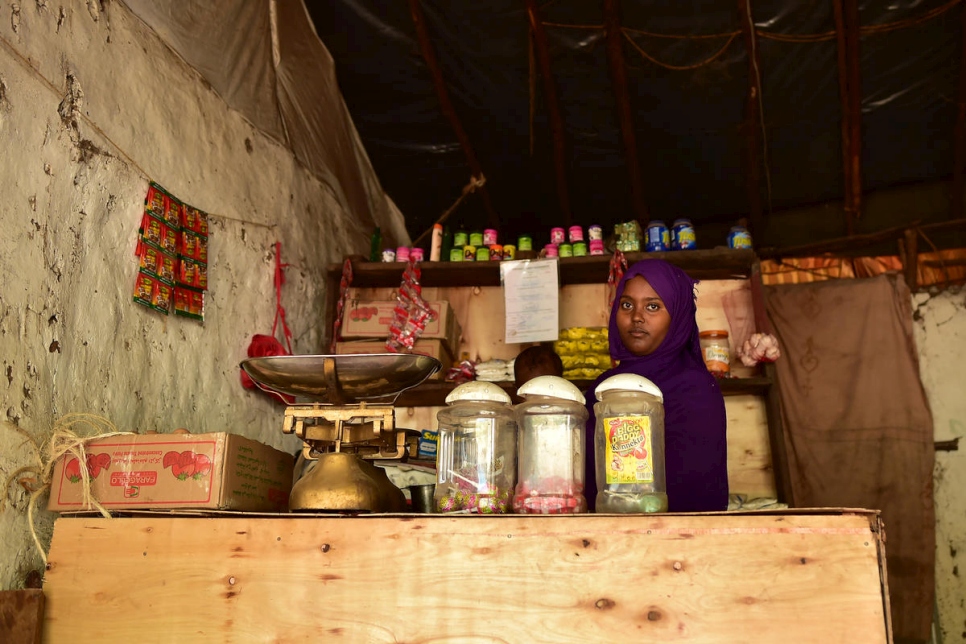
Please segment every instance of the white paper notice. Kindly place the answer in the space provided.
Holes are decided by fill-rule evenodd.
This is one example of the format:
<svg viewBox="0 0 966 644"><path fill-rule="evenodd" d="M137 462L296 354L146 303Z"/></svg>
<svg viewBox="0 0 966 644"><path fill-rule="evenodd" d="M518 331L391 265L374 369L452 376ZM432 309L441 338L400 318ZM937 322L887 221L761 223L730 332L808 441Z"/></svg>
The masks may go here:
<svg viewBox="0 0 966 644"><path fill-rule="evenodd" d="M558 340L559 324L559 295L558 260L535 260L503 261L500 265L504 294L506 313L505 342L509 344Z"/></svg>

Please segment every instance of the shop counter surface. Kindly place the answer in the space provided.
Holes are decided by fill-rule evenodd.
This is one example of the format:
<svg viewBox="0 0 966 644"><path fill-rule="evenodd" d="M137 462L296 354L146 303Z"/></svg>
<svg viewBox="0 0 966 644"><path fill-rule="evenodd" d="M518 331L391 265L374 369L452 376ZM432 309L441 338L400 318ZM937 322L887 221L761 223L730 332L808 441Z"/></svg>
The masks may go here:
<svg viewBox="0 0 966 644"><path fill-rule="evenodd" d="M819 509L695 514L538 516L369 515L363 516L142 513L123 517L63 516L56 520L44 586L47 601L44 629L45 642L167 641L174 642L672 642L890 642L883 528L877 511Z"/></svg>

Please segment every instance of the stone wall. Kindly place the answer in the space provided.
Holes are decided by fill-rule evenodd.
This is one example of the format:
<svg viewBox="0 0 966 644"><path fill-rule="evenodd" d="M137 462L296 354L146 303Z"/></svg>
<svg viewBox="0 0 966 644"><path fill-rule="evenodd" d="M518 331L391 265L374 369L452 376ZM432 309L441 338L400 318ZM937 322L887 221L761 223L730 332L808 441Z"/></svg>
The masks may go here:
<svg viewBox="0 0 966 644"><path fill-rule="evenodd" d="M58 418L75 413L95 414L113 423L119 431L232 431L290 451L298 449L298 441L281 433L281 408L262 395L241 389L238 366L254 333L271 333L275 311L275 241L281 242L286 269L283 299L297 354L323 351L324 267L349 252L368 252L368 235L334 199L330 188L302 167L288 149L258 131L120 3L74 0L61 4L29 1L0 7L0 353L0 477L38 461L27 437L42 444ZM209 290L203 322L160 314L131 302L137 266L134 251L148 180L155 180L184 201L210 213ZM9 487L8 506L0 516L0 590L20 587L27 572L41 568L26 516L28 493L16 481ZM54 515L41 510L34 523L42 544L48 543Z"/></svg>
<svg viewBox="0 0 966 644"><path fill-rule="evenodd" d="M936 442L953 441L966 435L966 402L963 366L966 343L966 291L955 288L939 293L919 293L914 296L915 335L920 359L920 372L933 415ZM966 443L961 443L955 451L937 450L935 470L936 537L937 541L936 566L937 605L942 643L966 641L966 565L961 571L959 561L966 563Z"/></svg>

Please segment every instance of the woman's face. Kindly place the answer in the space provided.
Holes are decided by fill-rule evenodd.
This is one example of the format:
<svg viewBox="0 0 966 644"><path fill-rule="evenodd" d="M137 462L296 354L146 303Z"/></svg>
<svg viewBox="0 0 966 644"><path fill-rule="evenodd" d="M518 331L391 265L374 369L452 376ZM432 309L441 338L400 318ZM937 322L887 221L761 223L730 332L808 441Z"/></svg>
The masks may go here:
<svg viewBox="0 0 966 644"><path fill-rule="evenodd" d="M626 348L637 357L651 354L660 346L667 334L671 321L670 315L662 300L646 279L641 276L635 276L626 282L624 291L618 303L616 322L620 338Z"/></svg>

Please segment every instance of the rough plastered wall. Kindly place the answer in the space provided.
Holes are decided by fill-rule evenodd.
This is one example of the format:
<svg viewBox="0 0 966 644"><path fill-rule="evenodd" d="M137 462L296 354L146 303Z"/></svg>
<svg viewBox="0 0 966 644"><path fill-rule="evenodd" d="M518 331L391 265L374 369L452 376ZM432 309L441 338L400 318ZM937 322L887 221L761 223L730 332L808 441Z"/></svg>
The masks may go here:
<svg viewBox="0 0 966 644"><path fill-rule="evenodd" d="M964 393L963 359L966 354L966 289L951 289L937 294L919 293L914 295L915 334L919 353L921 378L929 400L934 420L936 442L949 441L966 436L966 397ZM936 535L937 539L936 566L937 601L941 639L936 640L946 643L966 641L966 443L961 443L957 451L937 451L935 470Z"/></svg>
<svg viewBox="0 0 966 644"><path fill-rule="evenodd" d="M289 151L263 135L232 110L121 3L104 0L25 0L0 6L0 398L0 478L37 461L25 435L43 442L57 418L74 413L99 414L122 431L233 431L295 453L296 438L281 435L282 409L263 396L241 388L238 366L254 333L271 333L275 313L274 242L281 241L286 269L283 301L297 354L321 352L324 266L350 252L368 252L367 235L333 199L328 188L298 165ZM131 302L137 266L133 253L149 177L191 205L210 212L209 290L204 323L153 312ZM21 587L26 573L41 568L26 518L28 494L16 481L6 492L9 503L0 517L0 590ZM54 516L42 509L35 523L42 544L48 544Z"/></svg>

